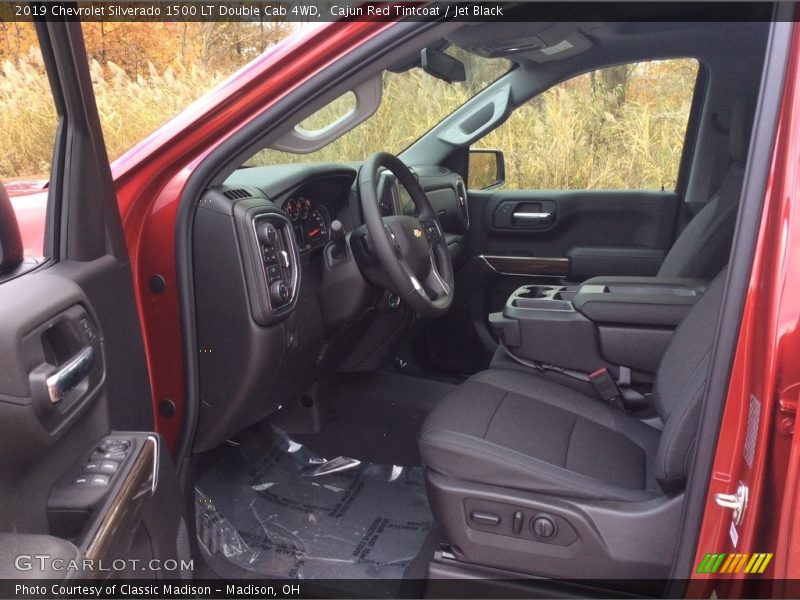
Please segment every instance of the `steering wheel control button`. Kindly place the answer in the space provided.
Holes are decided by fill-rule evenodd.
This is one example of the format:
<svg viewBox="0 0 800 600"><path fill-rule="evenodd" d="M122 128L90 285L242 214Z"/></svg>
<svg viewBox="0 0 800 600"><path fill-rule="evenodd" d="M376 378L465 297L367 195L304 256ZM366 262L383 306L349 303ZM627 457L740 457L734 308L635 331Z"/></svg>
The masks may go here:
<svg viewBox="0 0 800 600"><path fill-rule="evenodd" d="M91 476L90 483L91 486L103 487L108 486L110 480L109 476L100 474L96 474Z"/></svg>
<svg viewBox="0 0 800 600"><path fill-rule="evenodd" d="M515 511L513 515L512 522L512 530L515 535L519 535L522 529L524 521L524 514L520 511Z"/></svg>
<svg viewBox="0 0 800 600"><path fill-rule="evenodd" d="M470 514L470 518L474 524L485 526L497 526L501 523L501 519L499 515L492 513L480 511L472 511Z"/></svg>
<svg viewBox="0 0 800 600"><path fill-rule="evenodd" d="M530 528L532 533L537 537L541 539L546 540L553 538L557 532L557 527L554 521L550 517L543 515L537 515L531 522Z"/></svg>
<svg viewBox="0 0 800 600"><path fill-rule="evenodd" d="M389 293L387 299L387 303L390 309L394 309L398 308L400 304L400 298L397 294Z"/></svg>

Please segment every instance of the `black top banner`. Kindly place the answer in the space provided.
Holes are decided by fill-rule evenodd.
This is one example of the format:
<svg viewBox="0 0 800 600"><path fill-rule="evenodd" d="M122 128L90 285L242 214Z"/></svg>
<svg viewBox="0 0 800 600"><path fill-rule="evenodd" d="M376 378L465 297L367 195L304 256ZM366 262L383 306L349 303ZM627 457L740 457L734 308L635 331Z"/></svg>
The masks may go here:
<svg viewBox="0 0 800 600"><path fill-rule="evenodd" d="M135 21L218 22L232 21L317 23L339 21L455 21L459 22L626 21L688 21L699 22L772 21L775 4L767 2L655 2L646 3L626 2L575 2L366 2L327 0L280 0L215 2L190 0L186 1L105 1L83 2L0 2L0 21L101 21L114 22Z"/></svg>

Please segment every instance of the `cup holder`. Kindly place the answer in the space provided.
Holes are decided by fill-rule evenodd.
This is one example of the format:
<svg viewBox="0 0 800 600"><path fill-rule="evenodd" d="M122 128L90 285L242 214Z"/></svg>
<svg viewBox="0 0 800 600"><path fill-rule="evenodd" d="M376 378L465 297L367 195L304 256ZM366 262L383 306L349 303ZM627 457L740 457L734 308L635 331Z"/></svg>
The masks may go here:
<svg viewBox="0 0 800 600"><path fill-rule="evenodd" d="M510 303L513 307L526 309L553 310L567 311L572 310L571 299L577 294L575 289L562 286L528 285L518 289L510 298Z"/></svg>

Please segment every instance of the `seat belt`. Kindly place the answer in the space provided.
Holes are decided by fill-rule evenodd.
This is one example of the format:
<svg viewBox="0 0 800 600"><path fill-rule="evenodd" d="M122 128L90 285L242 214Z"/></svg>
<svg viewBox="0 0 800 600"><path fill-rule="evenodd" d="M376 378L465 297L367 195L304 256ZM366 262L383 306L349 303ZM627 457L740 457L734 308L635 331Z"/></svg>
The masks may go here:
<svg viewBox="0 0 800 600"><path fill-rule="evenodd" d="M543 372L547 371L559 373L568 377L591 384L600 400L621 410L626 411L625 400L621 387L630 387L631 381L631 370L623 366L618 367L619 371L619 379L615 381L605 366L589 374L576 370L564 368L537 361L532 361L516 356L502 341L500 345L510 358L522 365Z"/></svg>

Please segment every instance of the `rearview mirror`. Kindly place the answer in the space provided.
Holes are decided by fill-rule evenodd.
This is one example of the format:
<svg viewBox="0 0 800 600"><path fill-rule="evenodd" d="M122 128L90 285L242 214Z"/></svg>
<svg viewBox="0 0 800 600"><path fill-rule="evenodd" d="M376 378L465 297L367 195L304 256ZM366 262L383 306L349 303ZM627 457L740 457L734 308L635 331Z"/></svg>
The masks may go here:
<svg viewBox="0 0 800 600"><path fill-rule="evenodd" d="M466 73L464 64L459 60L443 52L429 48L424 48L421 52L421 65L423 70L430 75L450 83L466 81Z"/></svg>
<svg viewBox="0 0 800 600"><path fill-rule="evenodd" d="M470 149L469 153L468 176L469 188L481 190L497 187L505 183L505 168L504 155L502 151L493 149Z"/></svg>
<svg viewBox="0 0 800 600"><path fill-rule="evenodd" d="M0 274L10 271L17 267L23 260L23 247L21 235L13 206L3 184L0 182Z"/></svg>

